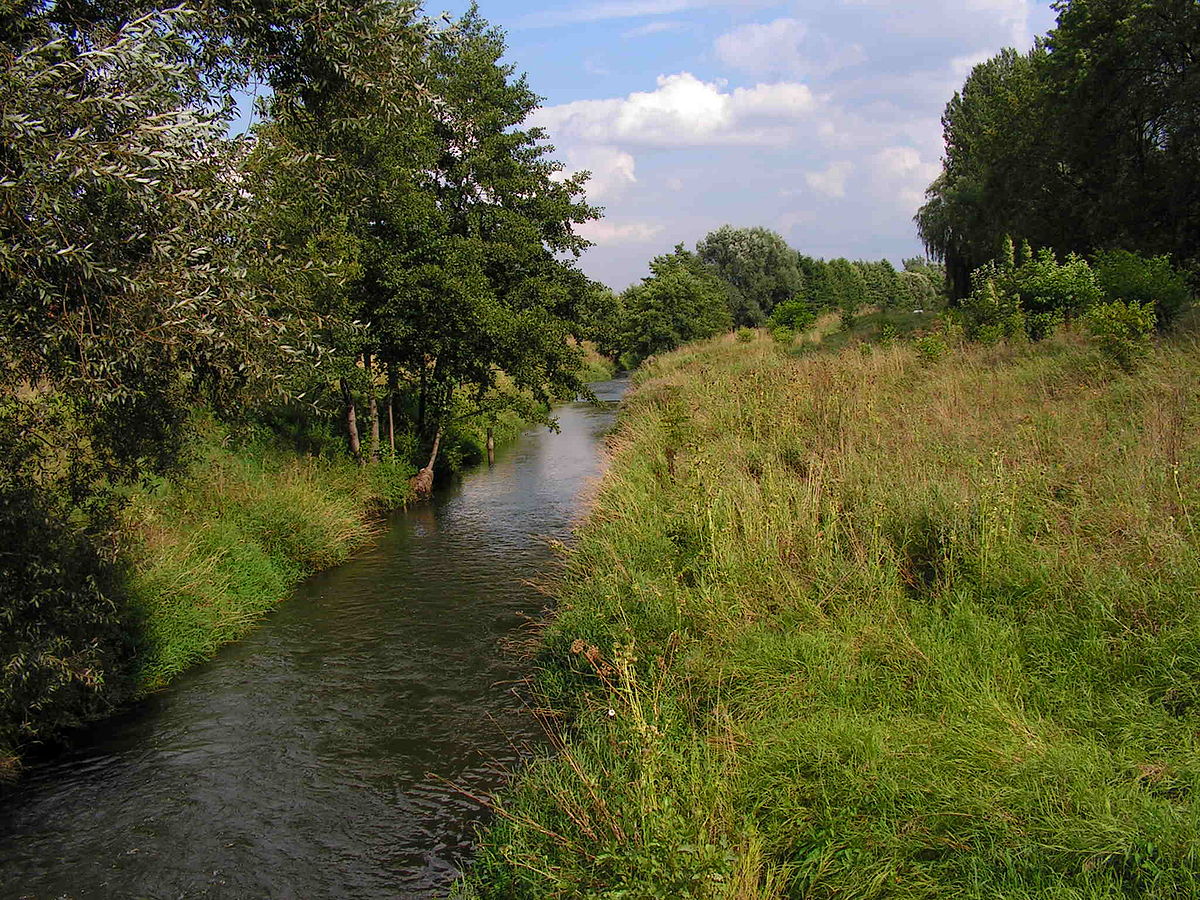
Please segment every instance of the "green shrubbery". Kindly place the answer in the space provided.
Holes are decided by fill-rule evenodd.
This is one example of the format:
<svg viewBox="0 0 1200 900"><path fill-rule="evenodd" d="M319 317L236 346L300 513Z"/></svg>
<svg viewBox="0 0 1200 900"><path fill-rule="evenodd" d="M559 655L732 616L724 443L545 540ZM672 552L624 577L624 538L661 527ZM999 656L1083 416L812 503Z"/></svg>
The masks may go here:
<svg viewBox="0 0 1200 900"><path fill-rule="evenodd" d="M1151 336L1156 324L1156 318L1151 305L1115 300L1095 305L1087 314L1087 326L1104 355L1126 372L1133 372L1150 353Z"/></svg>
<svg viewBox="0 0 1200 900"><path fill-rule="evenodd" d="M1142 323L1148 316L1162 328L1175 319L1191 297L1185 278L1163 257L1143 257L1127 251L1108 251L1097 255L1093 265L1073 253L1060 263L1052 251L1044 248L1033 255L1026 244L1019 257L1008 240L1000 258L973 272L971 294L962 301L959 312L969 338L989 345L1003 339L1042 340L1061 324L1086 317L1104 352L1127 368L1137 355Z"/></svg>

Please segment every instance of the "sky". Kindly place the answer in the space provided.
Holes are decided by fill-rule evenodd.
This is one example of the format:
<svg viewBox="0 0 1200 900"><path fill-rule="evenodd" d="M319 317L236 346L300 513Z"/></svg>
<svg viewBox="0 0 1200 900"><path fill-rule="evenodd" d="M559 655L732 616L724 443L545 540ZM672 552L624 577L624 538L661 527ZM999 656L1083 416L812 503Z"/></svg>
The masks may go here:
<svg viewBox="0 0 1200 900"><path fill-rule="evenodd" d="M1019 0L806 0L800 3L757 0L480 0L480 14L507 32L510 60L545 101L530 122L544 127L568 171L591 170L588 199L606 210L603 219L579 228L595 244L579 261L585 273L619 291L647 274L649 259L681 242L690 247L721 224L774 228L795 248L813 256L900 260L922 252L912 220L926 188L941 168L941 111L974 65L1009 45L1024 50L1055 24L1049 4ZM468 2L431 2L425 13L462 13Z"/></svg>

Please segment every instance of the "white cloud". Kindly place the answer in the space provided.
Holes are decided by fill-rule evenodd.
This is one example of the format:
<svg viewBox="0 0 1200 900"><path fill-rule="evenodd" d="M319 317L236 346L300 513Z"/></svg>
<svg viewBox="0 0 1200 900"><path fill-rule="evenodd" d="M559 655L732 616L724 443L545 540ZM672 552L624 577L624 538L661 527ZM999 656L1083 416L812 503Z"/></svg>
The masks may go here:
<svg viewBox="0 0 1200 900"><path fill-rule="evenodd" d="M917 149L909 146L890 146L877 151L870 159L874 181L883 194L914 210L924 202L924 190L942 170L939 162L925 162Z"/></svg>
<svg viewBox="0 0 1200 900"><path fill-rule="evenodd" d="M651 22L625 31L622 36L628 39L645 37L663 33L682 30L687 27L686 23L674 20Z"/></svg>
<svg viewBox="0 0 1200 900"><path fill-rule="evenodd" d="M578 5L569 8L549 10L533 13L520 20L519 24L525 27L545 27L596 22L616 19L639 18L680 13L695 9L728 7L741 10L774 4L775 0L620 0L616 2L606 0L606 2Z"/></svg>
<svg viewBox="0 0 1200 900"><path fill-rule="evenodd" d="M727 65L760 77L771 76L804 77L816 74L825 75L865 60L865 52L859 44L834 40L824 35L811 35L807 24L793 18L781 18L765 24L756 23L738 27L716 38L714 49L719 59Z"/></svg>
<svg viewBox="0 0 1200 900"><path fill-rule="evenodd" d="M805 181L812 189L829 197L840 198L845 196L846 180L853 171L855 166L850 162L844 160L831 163L825 170L805 173Z"/></svg>
<svg viewBox="0 0 1200 900"><path fill-rule="evenodd" d="M1033 4L1030 0L923 0L919 2L898 3L893 0L841 0L844 6L870 8L886 30L896 35L930 37L976 42L983 38L986 46L993 47L997 38L1001 43L1025 47L1033 39L1030 30L1030 15Z"/></svg>
<svg viewBox="0 0 1200 900"><path fill-rule="evenodd" d="M630 154L611 145L573 146L564 155L565 172L574 172L586 170L592 174L586 185L588 199L593 202L619 195L629 186L637 182L635 158Z"/></svg>
<svg viewBox="0 0 1200 900"><path fill-rule="evenodd" d="M580 224L576 229L577 233L599 246L608 246L649 242L663 231L663 225L645 222L618 223L606 220L599 220Z"/></svg>
<svg viewBox="0 0 1200 900"><path fill-rule="evenodd" d="M795 123L809 116L819 104L809 88L801 83L784 82L726 91L720 82L702 82L688 72L658 77L656 91L632 93L624 98L578 101L537 110L531 122L547 129L552 138L600 144L631 144L666 147L721 145L758 145L787 143Z"/></svg>

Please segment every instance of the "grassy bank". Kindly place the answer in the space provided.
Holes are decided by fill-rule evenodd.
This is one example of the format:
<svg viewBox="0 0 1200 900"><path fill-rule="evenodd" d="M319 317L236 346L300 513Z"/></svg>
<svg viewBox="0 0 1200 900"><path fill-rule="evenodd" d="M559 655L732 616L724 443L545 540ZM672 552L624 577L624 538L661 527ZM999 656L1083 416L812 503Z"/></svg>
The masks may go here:
<svg viewBox="0 0 1200 900"><path fill-rule="evenodd" d="M229 450L220 431L207 431L188 474L175 482L162 481L134 497L125 513L128 553L133 564L130 585L132 611L139 635L135 678L138 691L156 689L193 663L211 656L219 646L242 636L255 621L281 601L302 577L340 562L371 539L381 514L406 502L412 466L386 463L360 468L345 458L306 457L265 445Z"/></svg>
<svg viewBox="0 0 1200 900"><path fill-rule="evenodd" d="M615 441L613 464L561 579L559 616L545 633L541 677L558 752L533 764L503 801L462 893L482 897L1169 898L1200 895L1200 538L1196 530L1200 496L1200 346L1192 333L1164 342L1138 376L1116 374L1090 347L1070 335L1032 346L961 349L932 362L905 343L835 354L730 339L664 356L643 373Z"/></svg>

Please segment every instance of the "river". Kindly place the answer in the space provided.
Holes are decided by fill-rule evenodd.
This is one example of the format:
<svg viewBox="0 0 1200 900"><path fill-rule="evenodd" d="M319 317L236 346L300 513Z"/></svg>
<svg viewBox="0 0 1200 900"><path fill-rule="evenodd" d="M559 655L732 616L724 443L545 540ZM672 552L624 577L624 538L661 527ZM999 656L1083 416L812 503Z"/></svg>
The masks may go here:
<svg viewBox="0 0 1200 900"><path fill-rule="evenodd" d="M623 380L592 385L604 408L574 402L557 408L560 433L532 428L498 452L495 466L470 473L429 502L394 515L376 544L353 560L307 581L249 636L176 680L172 686L81 734L70 750L36 767L0 803L0 898L107 898L378 898L441 896L456 876L486 812L457 787L479 796L496 789L540 737L514 686L531 665L511 650L548 603L540 588L555 564L546 538L565 539L581 511L582 494L600 473L602 436L612 427Z"/></svg>

